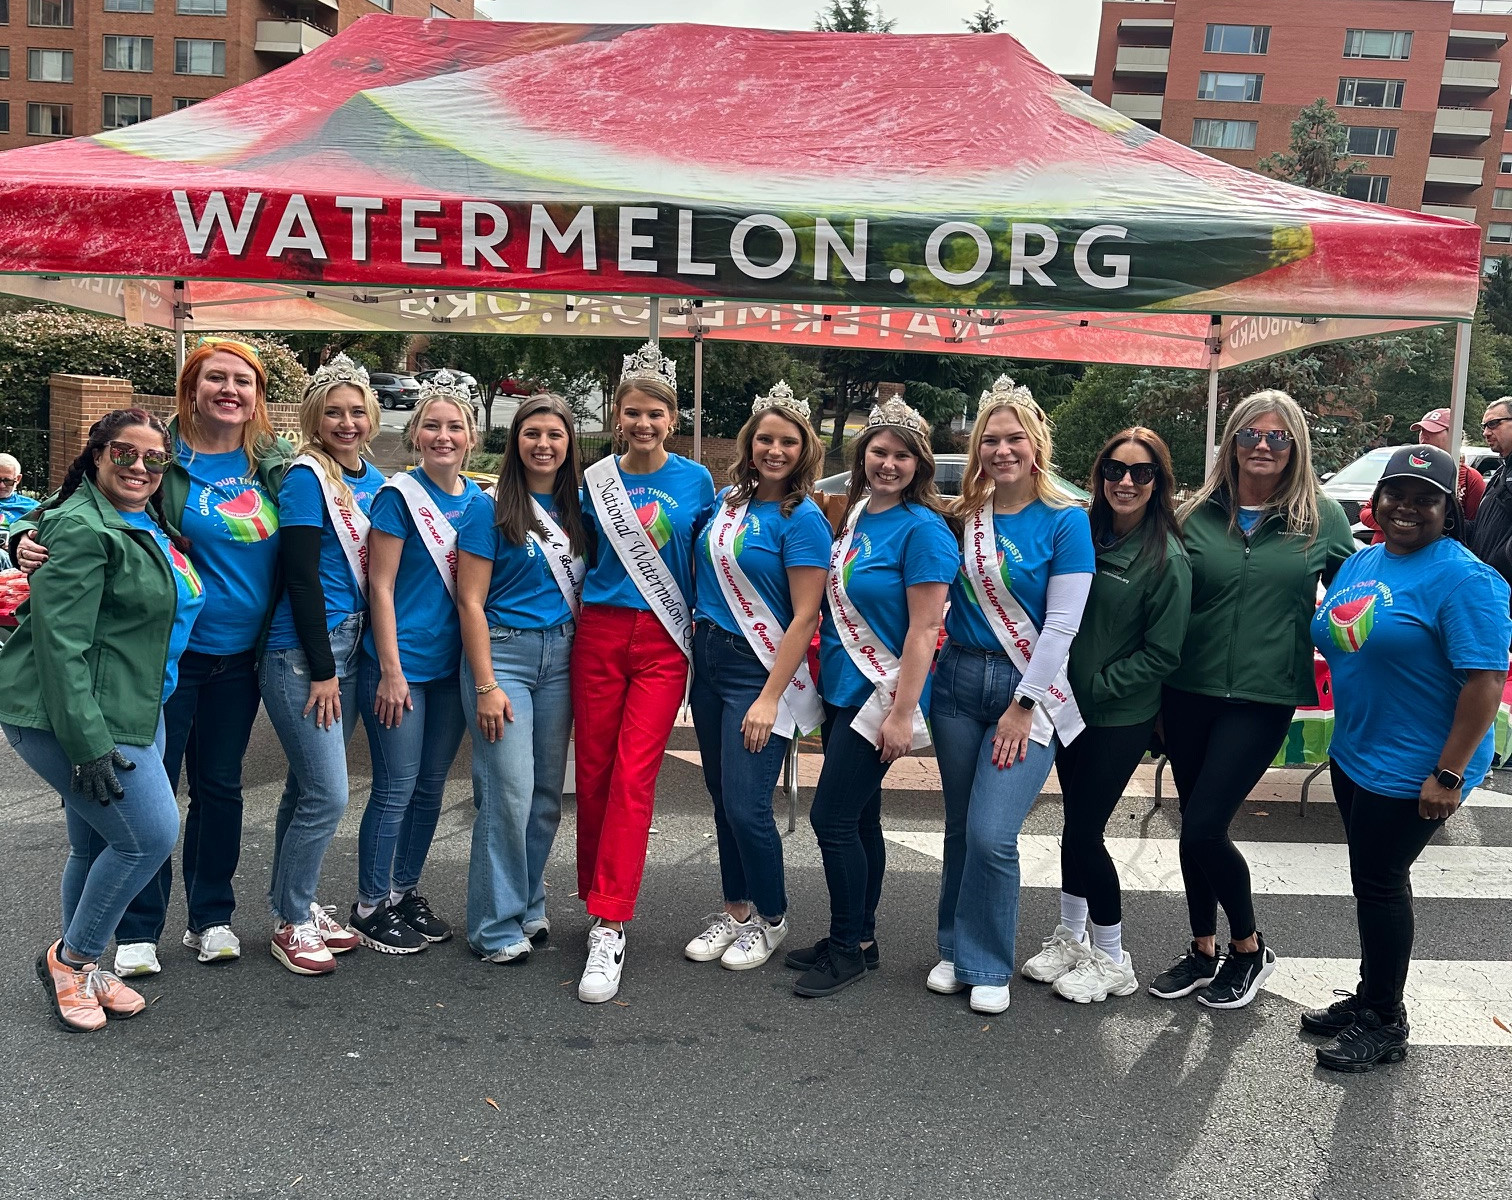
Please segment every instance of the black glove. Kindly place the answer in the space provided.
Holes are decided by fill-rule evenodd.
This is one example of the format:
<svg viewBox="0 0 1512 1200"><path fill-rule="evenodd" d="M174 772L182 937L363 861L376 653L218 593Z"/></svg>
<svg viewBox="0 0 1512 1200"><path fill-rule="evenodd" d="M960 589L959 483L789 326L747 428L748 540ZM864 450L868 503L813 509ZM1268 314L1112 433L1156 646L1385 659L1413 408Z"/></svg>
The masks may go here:
<svg viewBox="0 0 1512 1200"><path fill-rule="evenodd" d="M116 770L134 770L136 765L126 758L117 749L112 749L109 753L74 768L72 790L104 806L109 804L112 798L119 799L124 795L124 789L116 774Z"/></svg>

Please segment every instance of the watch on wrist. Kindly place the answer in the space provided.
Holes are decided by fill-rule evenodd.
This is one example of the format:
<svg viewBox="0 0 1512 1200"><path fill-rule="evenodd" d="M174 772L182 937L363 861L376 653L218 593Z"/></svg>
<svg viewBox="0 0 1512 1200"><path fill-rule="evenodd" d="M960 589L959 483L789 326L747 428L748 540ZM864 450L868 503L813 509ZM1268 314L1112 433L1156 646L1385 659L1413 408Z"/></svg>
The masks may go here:
<svg viewBox="0 0 1512 1200"><path fill-rule="evenodd" d="M1021 694L1016 696L1014 701L1017 706L1027 711L1033 710L1037 702L1030 696L1025 694Z"/></svg>
<svg viewBox="0 0 1512 1200"><path fill-rule="evenodd" d="M1439 785L1448 790L1458 790L1463 786L1464 780L1463 775L1441 768L1436 768L1434 776Z"/></svg>

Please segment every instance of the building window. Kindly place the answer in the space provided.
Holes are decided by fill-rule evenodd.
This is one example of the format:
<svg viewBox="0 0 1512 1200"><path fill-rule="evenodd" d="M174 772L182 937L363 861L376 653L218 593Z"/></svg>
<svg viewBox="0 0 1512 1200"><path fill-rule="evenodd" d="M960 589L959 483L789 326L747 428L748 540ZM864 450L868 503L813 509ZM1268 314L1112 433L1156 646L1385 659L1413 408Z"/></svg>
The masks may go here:
<svg viewBox="0 0 1512 1200"><path fill-rule="evenodd" d="M40 82L69 83L73 82L73 52L69 50L28 49L28 80Z"/></svg>
<svg viewBox="0 0 1512 1200"><path fill-rule="evenodd" d="M222 17L227 16L227 0L177 0L176 11L178 15L215 16Z"/></svg>
<svg viewBox="0 0 1512 1200"><path fill-rule="evenodd" d="M225 42L220 40L175 39L175 74L187 75L225 76Z"/></svg>
<svg viewBox="0 0 1512 1200"><path fill-rule="evenodd" d="M1240 54L1267 54L1270 26L1214 24L1210 23L1206 27L1204 50L1208 52Z"/></svg>
<svg viewBox="0 0 1512 1200"><path fill-rule="evenodd" d="M1205 100L1256 102L1261 101L1263 75L1253 74L1214 72L1200 72L1198 98Z"/></svg>
<svg viewBox="0 0 1512 1200"><path fill-rule="evenodd" d="M1512 188L1496 188L1493 192L1493 208L1507 208L1512 209Z"/></svg>
<svg viewBox="0 0 1512 1200"><path fill-rule="evenodd" d="M1345 194L1350 198L1378 204L1386 204L1389 187L1389 177L1362 175L1353 175L1347 180Z"/></svg>
<svg viewBox="0 0 1512 1200"><path fill-rule="evenodd" d="M1336 104L1343 107L1401 108L1404 85L1403 80L1392 80L1340 78Z"/></svg>
<svg viewBox="0 0 1512 1200"><path fill-rule="evenodd" d="M1503 257L1488 257L1483 259L1482 268L1482 274L1487 275L1495 274L1500 271L1503 260Z"/></svg>
<svg viewBox="0 0 1512 1200"><path fill-rule="evenodd" d="M1488 226L1486 240L1493 243L1512 244L1512 223L1492 223Z"/></svg>
<svg viewBox="0 0 1512 1200"><path fill-rule="evenodd" d="M385 12L393 12L393 0L370 0L371 3Z"/></svg>
<svg viewBox="0 0 1512 1200"><path fill-rule="evenodd" d="M152 14L154 10L154 0L104 0L104 11L118 13L129 13Z"/></svg>
<svg viewBox="0 0 1512 1200"><path fill-rule="evenodd" d="M102 113L103 129L108 130L125 127L152 118L150 96L120 95L107 94L102 97Z"/></svg>
<svg viewBox="0 0 1512 1200"><path fill-rule="evenodd" d="M0 80L9 79L10 75L10 51L9 47L0 47Z"/></svg>
<svg viewBox="0 0 1512 1200"><path fill-rule="evenodd" d="M1500 158L1499 169L1499 173L1508 174L1512 174L1512 154L1502 154Z"/></svg>
<svg viewBox="0 0 1512 1200"><path fill-rule="evenodd" d="M33 26L63 28L72 28L74 23L74 0L28 0L28 25Z"/></svg>
<svg viewBox="0 0 1512 1200"><path fill-rule="evenodd" d="M1254 150L1256 141L1257 121L1199 119L1194 122L1192 146L1200 148L1213 148L1235 150Z"/></svg>
<svg viewBox="0 0 1512 1200"><path fill-rule="evenodd" d="M152 72L153 68L153 39L149 37L107 35L104 39L104 52L103 69L113 71Z"/></svg>
<svg viewBox="0 0 1512 1200"><path fill-rule="evenodd" d="M453 15L435 5L431 5L430 14L431 18L444 19L451 19Z"/></svg>
<svg viewBox="0 0 1512 1200"><path fill-rule="evenodd" d="M179 111L193 106L201 102L201 98L174 97L173 102L173 107L174 111Z"/></svg>
<svg viewBox="0 0 1512 1200"><path fill-rule="evenodd" d="M0 101L0 133L10 133L9 106L9 101Z"/></svg>
<svg viewBox="0 0 1512 1200"><path fill-rule="evenodd" d="M71 105L27 103L27 131L29 135L64 137L72 136L72 128Z"/></svg>
<svg viewBox="0 0 1512 1200"><path fill-rule="evenodd" d="M0 25L5 25L9 24L9 0L0 0Z"/></svg>
<svg viewBox="0 0 1512 1200"><path fill-rule="evenodd" d="M1347 31L1344 52L1345 58L1404 60L1409 59L1413 34L1409 31L1362 30L1352 29Z"/></svg>
<svg viewBox="0 0 1512 1200"><path fill-rule="evenodd" d="M1393 157L1397 135L1396 128L1374 127L1351 127L1346 127L1347 135L1346 149L1348 154L1363 156Z"/></svg>

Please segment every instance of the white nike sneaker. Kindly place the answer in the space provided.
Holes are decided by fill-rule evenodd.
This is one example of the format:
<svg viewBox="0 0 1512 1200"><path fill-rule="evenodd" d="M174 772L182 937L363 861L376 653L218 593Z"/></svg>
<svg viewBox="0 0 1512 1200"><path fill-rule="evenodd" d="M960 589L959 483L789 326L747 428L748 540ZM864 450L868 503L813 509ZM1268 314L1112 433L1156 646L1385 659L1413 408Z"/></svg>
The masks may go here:
<svg viewBox="0 0 1512 1200"><path fill-rule="evenodd" d="M955 994L964 990L968 986L956 978L953 961L941 959L930 971L926 979L926 989L938 994Z"/></svg>
<svg viewBox="0 0 1512 1200"><path fill-rule="evenodd" d="M1042 941L1042 950L1026 961L1020 971L1026 977L1037 982L1052 983L1088 958L1090 953L1086 939L1079 940L1069 928L1058 924L1051 936Z"/></svg>
<svg viewBox="0 0 1512 1200"><path fill-rule="evenodd" d="M114 965L114 973L121 978L157 974L162 969L156 954L156 945L151 942L138 942L118 945Z"/></svg>
<svg viewBox="0 0 1512 1200"><path fill-rule="evenodd" d="M614 998L619 989L625 955L626 939L624 931L600 925L591 930L587 962L578 986L579 999L587 1003L604 1003Z"/></svg>
<svg viewBox="0 0 1512 1200"><path fill-rule="evenodd" d="M183 938L183 945L198 952L198 960L202 963L233 961L241 956L241 946L238 938L228 925L214 925L197 934L191 931L186 931Z"/></svg>
<svg viewBox="0 0 1512 1200"><path fill-rule="evenodd" d="M1131 995L1139 986L1129 954L1122 951L1121 961L1116 963L1105 952L1094 946L1089 957L1055 980L1053 990L1063 998L1082 1004L1105 1001L1109 995L1121 997Z"/></svg>

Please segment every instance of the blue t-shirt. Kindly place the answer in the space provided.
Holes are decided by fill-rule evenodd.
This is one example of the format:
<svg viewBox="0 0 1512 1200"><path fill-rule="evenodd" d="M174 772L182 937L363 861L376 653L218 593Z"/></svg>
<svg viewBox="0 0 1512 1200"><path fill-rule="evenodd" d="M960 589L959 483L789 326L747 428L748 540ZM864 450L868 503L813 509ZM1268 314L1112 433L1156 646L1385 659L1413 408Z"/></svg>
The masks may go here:
<svg viewBox="0 0 1512 1200"><path fill-rule="evenodd" d="M319 577L324 597L328 632L351 614L366 611L366 602L331 522L320 480L311 468L302 465L290 467L285 476L279 493L279 518L283 527L299 526L321 528ZM270 629L267 645L269 649L296 648L300 645L294 624L290 600L286 592L279 600ZM344 472L345 482L351 488L357 507L370 514L373 498L385 480L382 471L365 461L360 476Z"/></svg>
<svg viewBox="0 0 1512 1200"><path fill-rule="evenodd" d="M1450 538L1441 539L1408 555L1391 554L1381 543L1346 558L1311 623L1313 642L1327 660L1332 676L1335 715L1330 756L1355 783L1382 796L1417 798L1423 781L1437 768L1468 669L1504 670L1512 637L1508 585L1497 572ZM1483 782L1493 754L1494 732L1488 730L1464 772L1466 790Z"/></svg>
<svg viewBox="0 0 1512 1200"><path fill-rule="evenodd" d="M546 555L533 537L527 537L523 546L510 543L495 524L495 506L486 500L470 506L458 526L459 548L464 552L492 561L492 573L484 610L490 628L527 629L555 628L573 621L571 612L552 572ZM560 526L562 516L549 494L534 497Z"/></svg>
<svg viewBox="0 0 1512 1200"><path fill-rule="evenodd" d="M994 514L993 527L1002 579L1037 629L1043 629L1049 581L1053 575L1096 573L1096 559L1087 511L1079 507L1053 507L1037 499L1015 515ZM957 571L952 584L946 626L951 641L983 650L1001 651L1002 647L988 623L960 564L957 548Z"/></svg>
<svg viewBox="0 0 1512 1200"><path fill-rule="evenodd" d="M38 502L26 496L13 492L11 496L0 500L0 538L4 537L5 532L13 521L25 516L38 506Z"/></svg>
<svg viewBox="0 0 1512 1200"><path fill-rule="evenodd" d="M451 676L458 671L461 652L460 626L455 604L411 516L403 496L396 488L384 487L375 496L370 511L372 529L404 540L395 583L397 638L402 670L409 683L422 683ZM418 466L410 472L435 502L438 510L455 529L460 526L469 507L475 503L488 507L489 502L475 483L463 477L464 489L455 497L442 492ZM376 662L378 658L371 623L364 637L364 651Z"/></svg>
<svg viewBox="0 0 1512 1200"><path fill-rule="evenodd" d="M925 507L898 504L879 514L862 513L841 570L851 602L894 655L901 657L909 623L906 588L921 583L948 583L959 570L959 547L943 518ZM872 685L853 664L840 641L828 601L822 607L820 655L820 688L826 702L835 707L859 707L876 692ZM921 711L927 716L933 676L927 677L920 701Z"/></svg>
<svg viewBox="0 0 1512 1200"><path fill-rule="evenodd" d="M735 557L741 569L781 625L774 639L779 641L782 633L794 617L787 572L792 567L828 567L833 541L829 520L812 500L805 497L789 517L782 515L780 502L752 501L734 541ZM742 632L730 609L719 583L710 549L710 537L720 522L726 488L717 498L714 515L697 538L695 618L711 622L727 632L738 635Z"/></svg>
<svg viewBox="0 0 1512 1200"><path fill-rule="evenodd" d="M148 531L170 565L176 583L177 599L174 620L171 627L162 700L165 704L176 687L179 660L189 641L196 619L205 603L205 588L195 568L188 558L175 548L153 518L142 512L121 512L122 518L135 527Z"/></svg>
<svg viewBox="0 0 1512 1200"><path fill-rule="evenodd" d="M686 601L694 598L693 541L713 510L714 490L711 474L701 465L674 453L660 470L642 475L621 473L621 478L636 513L678 585ZM602 534L591 499L585 486L583 505L585 517L599 536L597 562L587 573L582 600L586 603L652 611L628 577L610 542Z"/></svg>
<svg viewBox="0 0 1512 1200"><path fill-rule="evenodd" d="M1237 526L1242 533L1247 534L1252 532L1266 514L1265 508L1256 506L1240 506L1236 518Z"/></svg>
<svg viewBox="0 0 1512 1200"><path fill-rule="evenodd" d="M248 479L248 459L242 449L219 454L193 453L181 439L176 452L189 477L188 497L180 529L191 544L190 555L206 589L207 619L196 622L188 648L208 655L230 655L252 650L260 636L271 601L277 566L279 514L275 498L270 496L254 472Z"/></svg>

